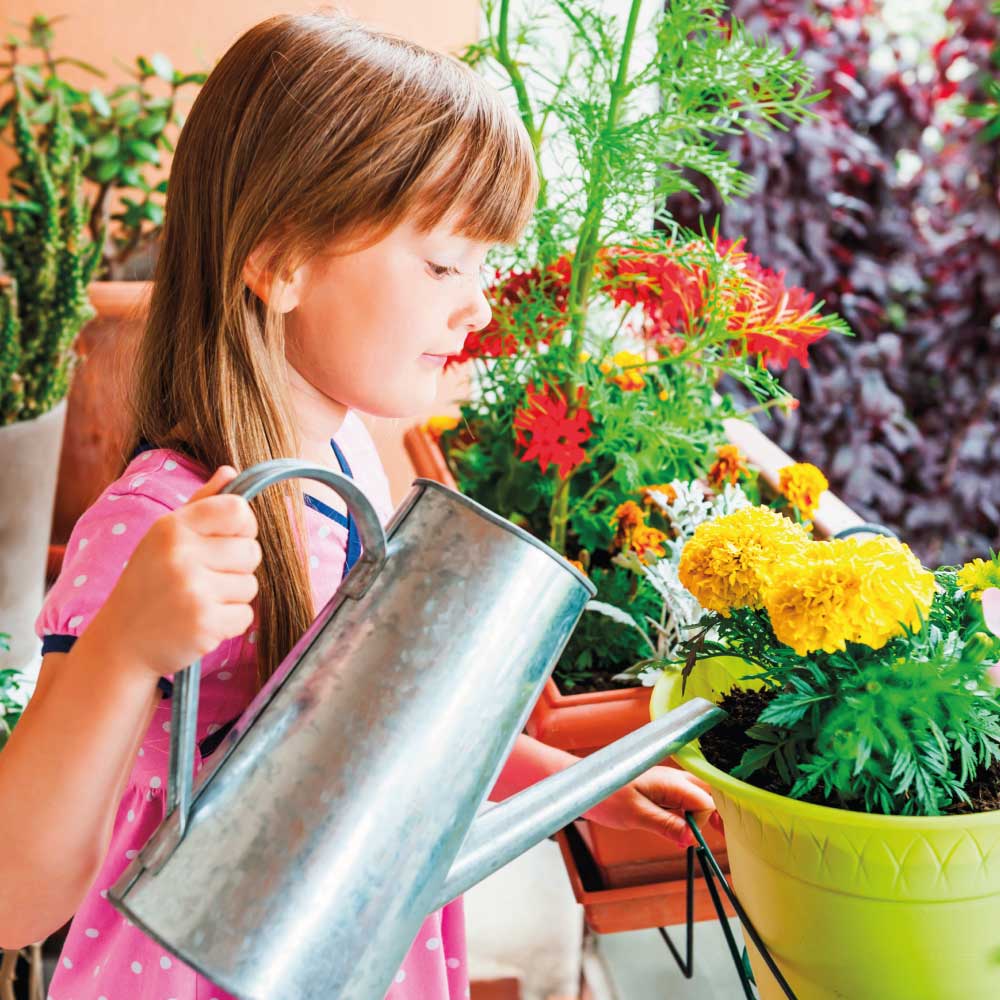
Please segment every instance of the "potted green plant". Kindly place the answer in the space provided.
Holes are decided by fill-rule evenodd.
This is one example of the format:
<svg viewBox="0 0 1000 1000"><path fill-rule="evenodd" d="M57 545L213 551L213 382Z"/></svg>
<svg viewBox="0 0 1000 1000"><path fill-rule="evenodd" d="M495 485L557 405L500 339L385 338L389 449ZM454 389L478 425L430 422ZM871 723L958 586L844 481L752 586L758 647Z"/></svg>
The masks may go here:
<svg viewBox="0 0 1000 1000"><path fill-rule="evenodd" d="M9 651L2 654L4 666L20 667L32 662L37 643L31 626L42 602L45 566L61 439L66 412L65 398L74 362L73 344L82 325L94 315L86 290L99 262L100 243L89 240L82 191L83 161L72 140L70 114L60 95L54 95L50 121L32 127L20 73L14 68L14 102L11 115L18 162L11 174L10 198L0 202L0 458L10 486L0 512L0 602L13 632Z"/></svg>
<svg viewBox="0 0 1000 1000"><path fill-rule="evenodd" d="M74 347L80 361L68 402L69 411L59 475L53 535L56 544L65 542L74 523L116 471L126 416L124 402L126 375L133 345L142 323L163 219L166 180L163 175L163 157L171 153L184 117L181 107L185 93L205 81L205 72L181 73L163 53L137 57L131 67L123 66L131 79L111 88L82 88L69 81L67 73L104 78L104 72L74 57L55 52L55 26L65 18L37 15L5 44L8 57L0 83L0 134L12 120L18 101L33 128L50 128L57 102L67 111L69 142L82 163L84 202L82 209L86 232L101 251L86 291L97 314L84 328ZM22 166L19 153L10 177L12 185Z"/></svg>
<svg viewBox="0 0 1000 1000"><path fill-rule="evenodd" d="M765 508L750 508L703 523L683 550L679 577L709 611L686 644L686 662L664 672L652 695L654 717L694 695L711 697L731 714L716 730L677 754L678 763L709 782L725 827L733 887L771 956L798 997L927 1000L996 995L1000 989L995 916L1000 905L1000 703L992 664L1000 652L1000 556L930 573L896 538L865 534L821 542ZM750 961L763 999L785 995L753 947Z"/></svg>
<svg viewBox="0 0 1000 1000"><path fill-rule="evenodd" d="M761 407L795 405L774 374L793 356L805 361L810 344L845 325L737 245L677 228L665 210L653 211L673 191L690 189L690 172L702 173L730 198L747 191L749 180L713 140L722 133L763 130L809 114L809 74L800 62L750 38L741 24L722 25L723 2L676 0L644 24L642 5L633 1L623 19L558 1L533 20L513 23L508 2L484 4L488 33L463 58L508 86L534 145L542 184L534 218L522 244L494 259L489 292L494 315L488 328L471 335L452 364L471 367L471 398L462 403L459 417L412 430L406 441L418 473L443 479L532 532L577 563L598 584L598 598L572 638L527 725L530 735L577 753L587 753L648 721L650 689L636 677L643 663L663 654L665 604L656 582L636 568L655 561L672 532L669 514L650 500L658 487L710 478L729 437L754 440L753 429L718 385L725 376L747 387ZM676 899L678 851L668 844L583 828L613 891L635 888L634 882L666 878ZM753 476L743 469L744 486L754 490ZM647 913L664 911L654 900Z"/></svg>
<svg viewBox="0 0 1000 1000"><path fill-rule="evenodd" d="M534 220L521 244L495 258L490 293L494 315L489 327L471 335L453 363L473 366L472 398L462 404L460 422L414 447L426 457L437 447L459 488L529 530L584 567L597 583L600 602L631 605L639 622L657 599L654 588L614 563L615 510L657 484L706 476L726 438L725 420L742 415L717 385L724 375L747 387L763 407L795 404L772 373L794 356L805 361L810 344L845 325L736 244L680 230L658 204L673 191L690 189L689 172L703 173L729 198L746 191L750 181L713 141L720 133L759 132L810 113L809 74L802 63L750 38L740 23L722 24L722 1L677 0L640 28L642 5L635 0L623 19L558 1L528 22L513 23L507 1L484 4L489 33L464 54L465 60L507 83L534 144L541 182ZM610 679L646 656L654 637L597 614L587 616L558 664L554 678L564 694L615 686L614 696L632 697ZM551 38L559 36L567 48L552 67ZM647 700L630 706L637 725L646 714ZM559 174L551 176L550 160L559 160Z"/></svg>

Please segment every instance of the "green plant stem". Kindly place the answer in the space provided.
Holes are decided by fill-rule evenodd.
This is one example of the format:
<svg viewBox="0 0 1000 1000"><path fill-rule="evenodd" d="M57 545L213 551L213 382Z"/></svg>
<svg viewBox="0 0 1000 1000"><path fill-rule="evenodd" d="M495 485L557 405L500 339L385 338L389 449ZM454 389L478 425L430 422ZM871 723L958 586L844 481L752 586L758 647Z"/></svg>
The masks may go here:
<svg viewBox="0 0 1000 1000"><path fill-rule="evenodd" d="M604 141L597 141L591 159L586 211L574 257L568 301L568 311L572 330L571 355L575 363L582 347L589 297L598 245L605 198L606 149ZM626 25L616 77L611 87L607 116L601 139L609 137L617 126L623 96L627 81L628 67L642 0L632 0Z"/></svg>
<svg viewBox="0 0 1000 1000"><path fill-rule="evenodd" d="M536 201L536 211L545 207L547 200L547 185L541 163L542 129L535 124L534 114L523 76L510 51L509 42L509 28L510 0L501 0L495 55L498 61L508 74L515 93L520 115L531 140L534 152L539 184L538 197Z"/></svg>

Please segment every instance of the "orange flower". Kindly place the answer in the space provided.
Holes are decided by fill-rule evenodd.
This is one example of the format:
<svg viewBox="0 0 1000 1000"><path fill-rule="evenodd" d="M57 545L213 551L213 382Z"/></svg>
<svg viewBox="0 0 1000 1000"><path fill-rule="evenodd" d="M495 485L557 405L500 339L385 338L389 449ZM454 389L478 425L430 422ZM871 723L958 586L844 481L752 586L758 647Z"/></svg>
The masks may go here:
<svg viewBox="0 0 1000 1000"><path fill-rule="evenodd" d="M668 484L660 484L642 487L640 491L643 499L643 504L649 506L653 505L655 501L651 495L652 492L657 492L664 495L667 499L667 503L673 503L677 497L676 491L672 485Z"/></svg>
<svg viewBox="0 0 1000 1000"><path fill-rule="evenodd" d="M711 467L708 474L710 485L715 489L720 489L727 481L732 484L736 484L742 475L748 471L745 457L736 445L722 445L717 450L717 460Z"/></svg>
<svg viewBox="0 0 1000 1000"><path fill-rule="evenodd" d="M610 376L609 380L624 391L633 391L640 390L646 385L642 373L645 369L643 365L646 359L641 355L628 351L619 351L613 357L612 361L602 363L600 369L604 374ZM610 374L617 368L617 374Z"/></svg>
<svg viewBox="0 0 1000 1000"><path fill-rule="evenodd" d="M617 529L613 545L622 550L630 550L636 553L644 563L650 555L662 558L665 554L664 543L667 537L664 533L646 524L644 511L633 501L626 501L617 508L610 523Z"/></svg>

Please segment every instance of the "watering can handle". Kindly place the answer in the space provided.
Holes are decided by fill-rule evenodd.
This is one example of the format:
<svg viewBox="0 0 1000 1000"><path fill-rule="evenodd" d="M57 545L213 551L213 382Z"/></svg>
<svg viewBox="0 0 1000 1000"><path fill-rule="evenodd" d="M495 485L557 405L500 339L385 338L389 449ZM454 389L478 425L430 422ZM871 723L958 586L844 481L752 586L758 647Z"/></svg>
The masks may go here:
<svg viewBox="0 0 1000 1000"><path fill-rule="evenodd" d="M323 467L306 464L290 459L278 459L257 464L239 474L221 492L239 495L249 501L267 487L288 479L299 478L311 479L329 486L342 496L358 527L364 553L339 588L346 596L356 599L364 594L384 564L386 556L386 537L377 513L364 493L351 478ZM184 835L190 809L201 664L200 659L175 675L171 709L170 749L167 794L167 815L177 809L179 823L178 838Z"/></svg>

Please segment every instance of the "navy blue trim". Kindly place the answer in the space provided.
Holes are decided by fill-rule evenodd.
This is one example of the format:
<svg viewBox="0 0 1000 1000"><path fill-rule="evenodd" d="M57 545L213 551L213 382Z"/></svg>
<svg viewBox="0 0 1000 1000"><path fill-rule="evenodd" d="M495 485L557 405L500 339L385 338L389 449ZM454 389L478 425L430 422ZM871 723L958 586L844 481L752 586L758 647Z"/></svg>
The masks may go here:
<svg viewBox="0 0 1000 1000"><path fill-rule="evenodd" d="M75 643L78 637L66 634L52 634L42 637L42 656L54 652L65 653L69 651Z"/></svg>
<svg viewBox="0 0 1000 1000"><path fill-rule="evenodd" d="M165 677L160 677L157 684L162 693L162 699L164 699L172 697L173 689L173 683Z"/></svg>
<svg viewBox="0 0 1000 1000"><path fill-rule="evenodd" d="M304 494L304 501L305 505L333 520L341 526L349 529L350 526L348 517L332 508L320 500L309 494Z"/></svg>
<svg viewBox="0 0 1000 1000"><path fill-rule="evenodd" d="M360 557L362 549L359 534L353 517L348 513L348 539L343 576L345 578ZM332 437L329 442L344 475L353 478L350 466L344 453Z"/></svg>

